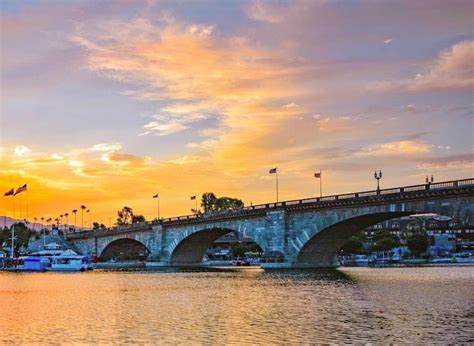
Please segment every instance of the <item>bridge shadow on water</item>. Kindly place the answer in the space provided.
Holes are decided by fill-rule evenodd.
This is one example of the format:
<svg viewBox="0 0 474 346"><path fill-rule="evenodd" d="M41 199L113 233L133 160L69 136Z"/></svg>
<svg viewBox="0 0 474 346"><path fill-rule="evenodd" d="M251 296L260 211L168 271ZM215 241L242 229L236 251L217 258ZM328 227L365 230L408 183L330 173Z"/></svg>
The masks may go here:
<svg viewBox="0 0 474 346"><path fill-rule="evenodd" d="M338 282L342 284L356 284L355 278L335 268L317 268L295 269L263 269L260 267L242 267L224 266L220 267L198 266L176 266L174 267L142 268L132 268L114 269L109 271L131 272L147 274L148 273L172 273L176 274L183 273L197 273L233 274L237 276L251 276L255 278L260 278L266 280L282 280L301 281Z"/></svg>

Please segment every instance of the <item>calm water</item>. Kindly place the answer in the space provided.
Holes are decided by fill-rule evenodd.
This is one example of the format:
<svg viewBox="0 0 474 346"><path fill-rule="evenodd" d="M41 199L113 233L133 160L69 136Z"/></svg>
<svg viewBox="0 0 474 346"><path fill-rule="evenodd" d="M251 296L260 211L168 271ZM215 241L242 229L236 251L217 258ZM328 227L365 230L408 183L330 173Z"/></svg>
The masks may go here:
<svg viewBox="0 0 474 346"><path fill-rule="evenodd" d="M450 267L446 268L390 268L386 269L346 268L339 271L309 271L265 272L259 269L183 272L95 272L76 274L24 274L0 273L0 343L95 343L134 342L143 343L158 342L171 343L181 342L233 344L246 343L283 343L339 341L474 342L474 267Z"/></svg>

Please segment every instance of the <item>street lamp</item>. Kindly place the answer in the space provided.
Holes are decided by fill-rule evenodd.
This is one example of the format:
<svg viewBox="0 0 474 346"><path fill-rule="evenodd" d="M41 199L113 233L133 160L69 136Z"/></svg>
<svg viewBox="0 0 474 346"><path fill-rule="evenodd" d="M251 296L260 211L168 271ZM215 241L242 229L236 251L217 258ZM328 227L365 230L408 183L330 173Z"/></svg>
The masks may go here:
<svg viewBox="0 0 474 346"><path fill-rule="evenodd" d="M432 174L430 180L428 176L427 175L425 180L426 182L426 184L431 185L434 181L433 175Z"/></svg>
<svg viewBox="0 0 474 346"><path fill-rule="evenodd" d="M380 187L379 182L382 177L382 173L380 170L378 174L375 170L374 177L377 181L377 194L381 193L380 192Z"/></svg>
<svg viewBox="0 0 474 346"><path fill-rule="evenodd" d="M197 198L195 194L194 196L192 196L191 195L190 200L194 200L195 202L195 208L194 210L195 214L198 214L197 202Z"/></svg>

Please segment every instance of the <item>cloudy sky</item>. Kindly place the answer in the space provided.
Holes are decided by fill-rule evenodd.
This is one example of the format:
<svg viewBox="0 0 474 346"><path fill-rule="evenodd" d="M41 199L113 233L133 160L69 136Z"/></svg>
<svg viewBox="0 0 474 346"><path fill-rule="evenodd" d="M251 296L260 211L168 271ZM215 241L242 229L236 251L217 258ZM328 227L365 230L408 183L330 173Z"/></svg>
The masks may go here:
<svg viewBox="0 0 474 346"><path fill-rule="evenodd" d="M243 199L247 205L275 200L274 178L267 170L277 166L280 172L280 200L317 196L320 183L312 175L322 169L324 194L374 189L373 170L383 170L382 187L423 183L425 176L433 174L436 181L473 177L473 140L474 36L472 20L474 1L309 1L134 1L130 0L40 1L1 1L0 94L0 188L4 190L28 182L30 217L53 217L84 204L91 208L92 218L107 223L124 204L152 219L156 214L155 193L160 192L162 217L188 213L193 204L188 197L208 191ZM2 197L0 214L13 214L12 199Z"/></svg>

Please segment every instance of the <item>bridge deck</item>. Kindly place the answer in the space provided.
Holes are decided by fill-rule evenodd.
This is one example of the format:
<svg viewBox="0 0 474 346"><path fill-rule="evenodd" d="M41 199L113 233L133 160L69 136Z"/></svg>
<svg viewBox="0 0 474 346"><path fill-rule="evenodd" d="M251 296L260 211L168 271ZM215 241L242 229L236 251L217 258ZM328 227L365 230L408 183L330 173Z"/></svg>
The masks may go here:
<svg viewBox="0 0 474 346"><path fill-rule="evenodd" d="M219 212L204 214L196 214L166 218L156 221L140 223L126 226L115 227L104 230L94 231L86 231L67 234L67 238L72 239L102 236L106 235L144 231L154 226L160 224L165 226L216 221L246 217L255 217L263 215L271 210L282 209L289 211L295 211L321 209L332 209L351 206L371 205L402 201L414 201L429 198L441 198L449 196L470 195L474 195L474 178L468 179L417 185L352 193L278 202L257 205Z"/></svg>

